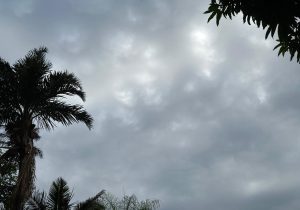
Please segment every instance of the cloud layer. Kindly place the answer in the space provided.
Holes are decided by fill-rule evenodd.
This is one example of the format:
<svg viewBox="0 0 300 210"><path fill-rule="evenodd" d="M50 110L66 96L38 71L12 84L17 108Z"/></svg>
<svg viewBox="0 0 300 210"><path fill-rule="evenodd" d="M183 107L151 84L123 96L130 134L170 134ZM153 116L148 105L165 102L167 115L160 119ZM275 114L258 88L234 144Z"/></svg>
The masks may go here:
<svg viewBox="0 0 300 210"><path fill-rule="evenodd" d="M272 50L275 43L271 40L264 40L264 32L254 26L243 25L238 17L231 21L223 20L218 28L214 23L206 23L207 17L203 13L208 5L208 1L115 0L111 1L97 0L87 1L71 0L50 2L33 0L24 2L15 0L9 2L1 1L0 23L2 27L1 56L11 62L21 57L30 49L44 44L50 49L49 58L56 69L73 71L81 79L87 93L86 107L95 118L94 130L90 131L82 125L76 125L66 128L59 126L52 132L41 132L42 138L39 144L44 153L44 159L37 161L37 187L46 190L53 180L59 176L64 177L74 189L76 200L84 199L103 189L119 195L135 193L139 198L156 198L160 200L162 210L188 209L192 210L205 209L215 210L226 209L235 210L298 209L300 203L298 196L300 189L299 168L300 152L299 132L300 78L299 65L284 58L278 58Z"/></svg>

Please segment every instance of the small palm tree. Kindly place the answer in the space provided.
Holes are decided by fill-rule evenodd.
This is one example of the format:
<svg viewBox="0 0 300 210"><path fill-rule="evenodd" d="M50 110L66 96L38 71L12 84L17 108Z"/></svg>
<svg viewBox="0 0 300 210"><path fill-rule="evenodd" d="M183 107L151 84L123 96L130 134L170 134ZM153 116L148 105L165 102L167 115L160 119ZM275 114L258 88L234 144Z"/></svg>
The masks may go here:
<svg viewBox="0 0 300 210"><path fill-rule="evenodd" d="M55 210L67 210L71 209L72 205L71 200L73 196L73 194L70 190L65 180L61 178L58 178L57 180L53 182L51 187L50 188L47 201L47 205L48 209Z"/></svg>
<svg viewBox="0 0 300 210"><path fill-rule="evenodd" d="M99 202L99 198L105 193L102 191L95 196L77 204L71 203L71 201L73 194L68 186L66 181L62 178L58 178L57 180L53 182L50 188L48 196L43 192L36 191L26 204L26 210L71 210L73 206L73 210L105 210L105 207Z"/></svg>
<svg viewBox="0 0 300 210"><path fill-rule="evenodd" d="M5 146L7 150L0 158L0 161L5 160L15 160L18 164L18 173L17 182L12 196L10 210L21 210L26 200L31 196L34 183L35 169L35 156L42 156L41 151L35 147L34 142L39 139L38 130L42 128L49 130L54 128L57 122L67 126L75 122L82 122L90 129L92 126L92 117L84 110L83 106L77 104L73 105L61 100L68 96L79 96L84 102L85 94L79 80L75 75L66 71L60 72L51 70L52 65L45 57L48 49L44 47L32 50L23 58L18 60L15 64L11 65L0 57L0 127L4 128L8 139Z"/></svg>

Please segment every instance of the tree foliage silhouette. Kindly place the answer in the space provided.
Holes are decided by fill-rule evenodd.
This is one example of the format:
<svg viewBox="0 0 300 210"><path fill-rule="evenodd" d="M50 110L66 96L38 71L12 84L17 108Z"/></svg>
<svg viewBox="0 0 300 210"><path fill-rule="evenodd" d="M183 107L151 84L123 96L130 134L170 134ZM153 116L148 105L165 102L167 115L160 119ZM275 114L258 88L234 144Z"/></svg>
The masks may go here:
<svg viewBox="0 0 300 210"><path fill-rule="evenodd" d="M0 175L0 205L2 205L7 206L8 204L9 198L11 197L13 190L14 187L16 183L17 175L17 164L16 162L6 161L4 160L0 162L0 170L1 168ZM3 153L3 152L0 148L0 157Z"/></svg>
<svg viewBox="0 0 300 210"><path fill-rule="evenodd" d="M105 210L154 210L159 208L159 201L157 200L152 200L148 199L140 201L139 201L135 195L124 195L121 200L117 197L109 193L105 193L104 195L99 198L100 202L105 206Z"/></svg>
<svg viewBox="0 0 300 210"><path fill-rule="evenodd" d="M209 14L208 22L214 18L216 18L216 24L219 25L221 17L230 18L230 19L240 13L243 15L243 22L250 25L252 21L257 27L261 27L266 30L265 38L267 39L270 34L273 38L277 28L278 40L277 39L278 44L274 48L274 50L278 48L278 55L285 55L288 51L291 60L295 57L298 63L300 63L300 1L298 0L224 0L211 0L208 10L204 13Z"/></svg>
<svg viewBox="0 0 300 210"><path fill-rule="evenodd" d="M103 210L106 208L100 203L99 198L105 193L102 191L95 196L84 201L76 204L71 202L73 194L69 187L64 179L58 177L52 184L49 191L48 196L46 193L37 191L34 192L32 197L27 201L25 209L28 210L71 210L72 208L75 210Z"/></svg>
<svg viewBox="0 0 300 210"><path fill-rule="evenodd" d="M121 199L109 193L107 193L103 190L96 195L84 201L75 203L71 203L73 195L65 180L61 178L59 178L53 182L50 188L48 195L44 192L35 191L32 197L27 201L26 205L25 210L81 210L154 210L159 208L159 200L150 200L150 199L139 201L135 195L127 196L129 195L124 195Z"/></svg>
<svg viewBox="0 0 300 210"><path fill-rule="evenodd" d="M39 47L41 48L31 50L24 58L18 60L15 64L11 65L1 57L0 62L0 126L5 129L5 133L8 140L4 143L7 148L6 152L0 157L0 161L16 161L18 164L18 173L17 182L12 196L10 209L15 210L19 210L23 208L24 203L31 195L34 183L35 169L35 157L38 156L42 157L42 153L34 144L39 138L38 132L40 128L50 130L54 128L57 122L67 126L73 123L82 122L90 129L92 126L92 118L82 106L77 104L70 104L63 100L66 96L78 96L84 101L85 95L80 82L75 75L66 71L61 72L52 70L52 64L46 60L47 47Z"/></svg>

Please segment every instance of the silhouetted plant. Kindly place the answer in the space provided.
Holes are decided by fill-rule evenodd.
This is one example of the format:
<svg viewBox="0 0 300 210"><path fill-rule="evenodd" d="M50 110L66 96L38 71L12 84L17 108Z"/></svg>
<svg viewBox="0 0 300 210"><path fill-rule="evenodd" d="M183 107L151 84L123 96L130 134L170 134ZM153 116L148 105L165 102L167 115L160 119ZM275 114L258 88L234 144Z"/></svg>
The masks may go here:
<svg viewBox="0 0 300 210"><path fill-rule="evenodd" d="M154 210L159 208L159 201L157 200L150 200L150 199L139 201L135 195L127 196L129 195L124 195L122 199L120 199L113 195L109 193L105 193L100 199L101 203L104 205L106 210Z"/></svg>
<svg viewBox="0 0 300 210"><path fill-rule="evenodd" d="M61 178L59 178L53 182L50 188L48 196L46 193L37 191L33 193L33 196L27 201L26 205L25 210L71 210L73 207L73 210L104 210L105 208L98 199L105 193L102 191L95 196L84 201L79 203L71 203L72 198L73 194L70 189L65 180Z"/></svg>
<svg viewBox="0 0 300 210"><path fill-rule="evenodd" d="M70 209L77 210L154 210L159 208L159 200L150 200L150 199L139 201L135 195L127 196L129 195L124 195L121 199L109 193L107 193L103 190L96 195L82 202L76 203L71 203L71 201L73 194L67 184L66 181L59 177L57 180L53 182L50 188L48 196L46 193L37 191L33 193L33 195L26 204L25 210L72 210Z"/></svg>
<svg viewBox="0 0 300 210"><path fill-rule="evenodd" d="M41 151L35 147L34 142L39 139L38 131L41 128L48 130L55 128L55 122L68 126L75 122L83 122L88 128L92 128L92 117L84 110L83 106L70 104L62 100L67 96L79 96L84 102L85 94L79 80L75 75L66 71L65 72L51 71L52 65L45 57L48 50L44 47L31 50L24 58L20 59L12 66L2 58L0 60L0 126L4 128L9 141L4 142L7 148L6 152L0 157L0 161L7 160L16 160L18 164L18 176L16 185L11 200L11 210L20 210L26 201L31 195L34 183L35 169L35 156L42 156Z"/></svg>
<svg viewBox="0 0 300 210"><path fill-rule="evenodd" d="M75 206L74 210L105 210L105 208L103 204L102 204L99 199L101 198L101 196L106 192L103 190L100 192L95 196L90 198L85 201L79 203Z"/></svg>
<svg viewBox="0 0 300 210"><path fill-rule="evenodd" d="M10 197L11 197L14 187L16 183L17 177L17 165L16 161L12 161L2 160L0 163L0 205L7 206L8 206L9 202L8 202ZM3 150L1 148L0 150L0 157L3 153Z"/></svg>
<svg viewBox="0 0 300 210"><path fill-rule="evenodd" d="M216 17L216 23L218 26L222 16L231 18L241 12L243 15L243 22L250 25L252 20L258 27L262 26L266 30L265 39L270 35L273 37L277 29L279 43L273 49L279 48L278 55L282 54L284 56L287 51L291 56L291 61L295 55L297 62L300 62L300 1L298 0L225 0L211 0L210 6L205 13L210 14L208 21Z"/></svg>
<svg viewBox="0 0 300 210"><path fill-rule="evenodd" d="M49 209L56 210L67 210L71 208L72 204L73 203L70 203L73 196L73 194L70 190L66 182L66 181L61 178L58 178L57 180L53 182L50 188L47 201L47 206Z"/></svg>
<svg viewBox="0 0 300 210"><path fill-rule="evenodd" d="M45 192L43 192L35 191L30 199L28 200L26 210L48 210L47 205L47 201Z"/></svg>

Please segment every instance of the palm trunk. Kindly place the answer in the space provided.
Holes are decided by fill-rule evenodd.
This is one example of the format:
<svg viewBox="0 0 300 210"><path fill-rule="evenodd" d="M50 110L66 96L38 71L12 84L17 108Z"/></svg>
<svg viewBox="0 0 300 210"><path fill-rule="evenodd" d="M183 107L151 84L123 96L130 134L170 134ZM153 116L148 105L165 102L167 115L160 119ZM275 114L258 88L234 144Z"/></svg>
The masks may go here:
<svg viewBox="0 0 300 210"><path fill-rule="evenodd" d="M11 205L10 210L22 210L26 201L30 198L32 191L33 185L33 181L35 174L34 172L35 168L35 156L33 148L33 140L28 135L24 135L23 138L23 142L27 142L26 143L24 147L23 154L20 155L19 164L19 171L17 179L17 181L11 200Z"/></svg>
<svg viewBox="0 0 300 210"><path fill-rule="evenodd" d="M11 210L22 210L25 203L29 198L31 196L33 183L34 173L35 164L35 160L33 152L32 151L28 153L24 155L24 156L20 162L19 169L19 173L17 179L17 183L14 190L12 197Z"/></svg>

